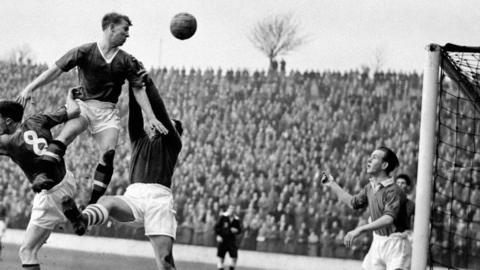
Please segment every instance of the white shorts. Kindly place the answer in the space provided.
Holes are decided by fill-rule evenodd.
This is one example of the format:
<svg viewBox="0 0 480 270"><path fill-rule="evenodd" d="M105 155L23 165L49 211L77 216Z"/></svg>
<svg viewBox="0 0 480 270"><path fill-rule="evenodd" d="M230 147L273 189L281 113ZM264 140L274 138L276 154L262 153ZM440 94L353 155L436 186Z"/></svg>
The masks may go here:
<svg viewBox="0 0 480 270"><path fill-rule="evenodd" d="M61 182L49 190L43 190L39 193L35 194L33 201L32 211L29 223L45 229L53 230L57 224L68 222L63 213L61 202L63 196L67 195L72 197L76 195L76 182L72 173L67 170L65 177Z"/></svg>
<svg viewBox="0 0 480 270"><path fill-rule="evenodd" d="M385 270L401 269L406 270L410 269L412 250L411 243L408 239L407 233L394 233L389 236L381 236L373 232L373 240L371 246L362 263L362 268L366 270Z"/></svg>
<svg viewBox="0 0 480 270"><path fill-rule="evenodd" d="M91 134L97 133L109 128L113 128L120 129L120 124L119 111L114 103L98 101L99 100L88 100L84 101L80 100L76 100L79 105L81 111L80 115L86 119L88 123L88 127Z"/></svg>
<svg viewBox="0 0 480 270"><path fill-rule="evenodd" d="M127 187L126 192L121 196L115 196L125 201L130 207L133 213L135 220L127 223L136 226L144 226L145 230L145 235L164 235L169 236L175 239L177 224L175 216L173 197L171 190L163 185L157 184L135 183Z"/></svg>

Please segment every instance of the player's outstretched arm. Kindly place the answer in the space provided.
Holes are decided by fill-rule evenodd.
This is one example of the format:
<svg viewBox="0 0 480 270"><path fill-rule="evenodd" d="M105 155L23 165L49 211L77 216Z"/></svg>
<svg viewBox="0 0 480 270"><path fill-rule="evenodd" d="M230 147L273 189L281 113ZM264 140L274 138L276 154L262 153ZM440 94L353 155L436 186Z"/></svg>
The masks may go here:
<svg viewBox="0 0 480 270"><path fill-rule="evenodd" d="M155 117L162 123L169 132L174 132L175 128L172 124L170 117L168 113L164 102L160 94L158 89L151 78L147 77L145 81L145 90L149 100L152 105L152 109Z"/></svg>
<svg viewBox="0 0 480 270"><path fill-rule="evenodd" d="M56 64L53 64L52 66L41 74L33 81L20 93L18 101L25 107L27 103L31 98L32 93L38 88L43 86L51 82L60 76L63 72Z"/></svg>
<svg viewBox="0 0 480 270"><path fill-rule="evenodd" d="M166 134L169 132L158 118L155 115L152 109L152 103L149 99L146 93L145 87L145 83L147 76L146 71L142 63L132 56L128 58L128 62L130 66L130 68L128 72L127 79L129 81L130 89L134 96L136 101L145 114L146 119L150 128L156 129L158 131L162 134Z"/></svg>
<svg viewBox="0 0 480 270"><path fill-rule="evenodd" d="M155 116L153 112L152 107L148 98L146 92L144 88L132 88L132 91L137 102L145 113L145 115L150 127L155 129L157 130L162 134L166 134L169 132L168 131L165 127Z"/></svg>
<svg viewBox="0 0 480 270"><path fill-rule="evenodd" d="M132 90L130 88L129 91L129 109L128 126L128 130L129 136L131 141L135 141L140 138L141 138L146 135L146 133L144 129L144 124L143 120L142 111L140 107L136 101Z"/></svg>
<svg viewBox="0 0 480 270"><path fill-rule="evenodd" d="M325 172L319 173L321 172L317 172L315 175L315 179L314 180L318 182L319 178L323 185L329 186L332 191L337 195L340 200L349 206L353 208L352 204L351 204L353 196L346 191L337 184L334 180L333 176Z"/></svg>

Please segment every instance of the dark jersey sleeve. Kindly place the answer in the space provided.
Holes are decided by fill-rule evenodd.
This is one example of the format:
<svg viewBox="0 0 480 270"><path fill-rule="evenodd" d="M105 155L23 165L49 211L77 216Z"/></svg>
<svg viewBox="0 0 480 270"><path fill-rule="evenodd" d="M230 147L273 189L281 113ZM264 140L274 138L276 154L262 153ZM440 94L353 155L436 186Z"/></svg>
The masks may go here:
<svg viewBox="0 0 480 270"><path fill-rule="evenodd" d="M159 93L158 89L155 85L150 77L147 77L145 84L146 88L146 92L152 107L153 112L155 116L165 127L170 133L176 133L176 129L174 128L166 109L164 102Z"/></svg>
<svg viewBox="0 0 480 270"><path fill-rule="evenodd" d="M352 197L351 202L350 202L353 209L359 209L367 207L368 205L367 189L368 185L367 185L357 194L353 196Z"/></svg>
<svg viewBox="0 0 480 270"><path fill-rule="evenodd" d="M10 136L5 134L4 135L0 135L0 155L7 155L8 153L8 149L10 145Z"/></svg>
<svg viewBox="0 0 480 270"><path fill-rule="evenodd" d="M392 190L388 190L385 194L384 203L384 215L388 215L392 217L395 221L398 217L398 213L399 215L402 200L402 196L401 192L403 192L399 189L390 189Z"/></svg>
<svg viewBox="0 0 480 270"><path fill-rule="evenodd" d="M140 68L138 62L134 61L134 60L133 56L129 55L125 58L126 64L126 77L128 81L131 88L141 88L143 87L143 83L142 79L143 78L138 75L138 72Z"/></svg>
<svg viewBox="0 0 480 270"><path fill-rule="evenodd" d="M144 127L142 112L141 108L138 103L137 103L133 93L133 91L130 87L129 92L129 109L128 128L129 136L131 141L135 141L145 136L146 134Z"/></svg>
<svg viewBox="0 0 480 270"><path fill-rule="evenodd" d="M217 221L214 227L214 230L217 235L221 235L222 233L223 217L222 215Z"/></svg>
<svg viewBox="0 0 480 270"><path fill-rule="evenodd" d="M46 129L50 129L59 124L66 122L68 119L66 109L63 105L62 107L55 111L50 113L42 114L33 117L31 118L37 121L41 122L42 126L46 128Z"/></svg>
<svg viewBox="0 0 480 270"><path fill-rule="evenodd" d="M58 67L63 71L66 72L70 70L78 65L82 59L84 55L83 51L82 46L80 46L72 49L55 62Z"/></svg>
<svg viewBox="0 0 480 270"><path fill-rule="evenodd" d="M145 80L145 90L155 116L165 127L169 132L167 136L169 136L174 139L180 141L179 135L173 125L167 112L164 102L159 93L158 89L153 82L151 78L147 77ZM130 87L129 94L130 94L129 101L129 129L130 139L133 141L140 137L144 136L145 132L143 128L143 120L142 113L141 109L136 100L133 94L133 90Z"/></svg>
<svg viewBox="0 0 480 270"><path fill-rule="evenodd" d="M236 218L234 223L233 226L234 227L238 230L238 232L234 234L241 234L243 230L242 221L241 223L240 219Z"/></svg>

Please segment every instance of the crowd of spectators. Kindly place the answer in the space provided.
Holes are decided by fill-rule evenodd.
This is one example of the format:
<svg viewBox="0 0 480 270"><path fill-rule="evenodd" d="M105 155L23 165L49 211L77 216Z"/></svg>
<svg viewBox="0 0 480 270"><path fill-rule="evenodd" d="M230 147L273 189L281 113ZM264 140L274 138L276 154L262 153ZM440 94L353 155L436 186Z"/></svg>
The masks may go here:
<svg viewBox="0 0 480 270"><path fill-rule="evenodd" d="M221 210L230 202L236 203L236 211L243 221L244 232L239 240L241 249L331 257L360 258L367 252L370 242L368 234L358 238L353 248L345 249L342 237L350 230L367 221L368 213L350 209L312 178L317 170L328 170L335 176L337 181L351 193L357 193L368 181L365 171L368 155L377 146L386 145L397 151L401 164L397 172L405 173L415 178L416 172L420 118L421 75L417 73L389 72L369 72L365 70L308 72L288 71L265 71L158 68L149 72L160 90L171 116L182 120L184 125L183 146L173 181L173 189L177 212L178 227L177 242L190 244L211 246L215 245L213 226ZM23 173L7 158L0 158L0 202L8 209L9 227L24 228L28 220L33 194ZM89 135L85 132L68 147L66 158L67 167L77 176L79 190L77 202L85 204L90 196L91 175L96 159L96 147ZM0 67L0 87L3 98L14 98L30 81L48 67L44 65L1 62ZM128 184L129 142L126 130L128 96L124 90L119 102L123 126L115 160L115 171L107 194L122 194ZM27 114L53 110L63 104L67 89L77 84L75 73L63 75L53 83L35 92L33 105L27 109ZM143 232L111 221L89 234L143 239Z"/></svg>

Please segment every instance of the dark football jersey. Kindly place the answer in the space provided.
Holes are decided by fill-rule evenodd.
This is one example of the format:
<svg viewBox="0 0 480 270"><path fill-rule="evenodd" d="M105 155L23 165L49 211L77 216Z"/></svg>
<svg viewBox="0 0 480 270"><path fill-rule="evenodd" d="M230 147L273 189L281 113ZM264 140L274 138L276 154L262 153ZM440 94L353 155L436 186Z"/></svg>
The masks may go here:
<svg viewBox="0 0 480 270"><path fill-rule="evenodd" d="M41 172L44 172L38 164L41 156L45 153L48 143L52 141L52 135L50 129L59 124L67 121L67 114L64 106L55 112L48 114L40 114L30 117L21 123L19 127L13 134L8 134L0 135L0 155L5 155L10 157L14 162L20 166L30 182L32 182L36 175ZM50 171L46 172L48 177L56 182L60 182L63 178L66 172L64 161L63 160Z"/></svg>
<svg viewBox="0 0 480 270"><path fill-rule="evenodd" d="M106 102L117 103L119 97L121 93L122 86L127 79L132 87L142 88L142 79L138 75L131 55L120 49L109 63L102 54L96 42L85 44L73 49L68 52L58 60L56 61L56 65L64 72L68 71L75 67L78 67L78 77L80 85L84 88L84 95L79 99L86 100L93 99Z"/></svg>
<svg viewBox="0 0 480 270"><path fill-rule="evenodd" d="M177 132L170 119L163 102L154 83L149 78L145 84L147 96L148 96L154 115L169 131L167 135L158 134L150 138L144 130L144 122L141 109L135 99L131 89L129 92L129 125L128 129L132 147L131 163L130 168L130 179L131 183L155 183L163 185L170 188L172 181L171 181L174 170L182 145L180 136Z"/></svg>
<svg viewBox="0 0 480 270"><path fill-rule="evenodd" d="M230 242L232 243L236 241L236 235L240 234L242 232L242 228L240 220L238 216L234 215L229 216L224 214L222 214L217 222L214 227L215 233L220 236L221 236L224 242ZM232 232L231 228L236 228L238 232L234 233Z"/></svg>

